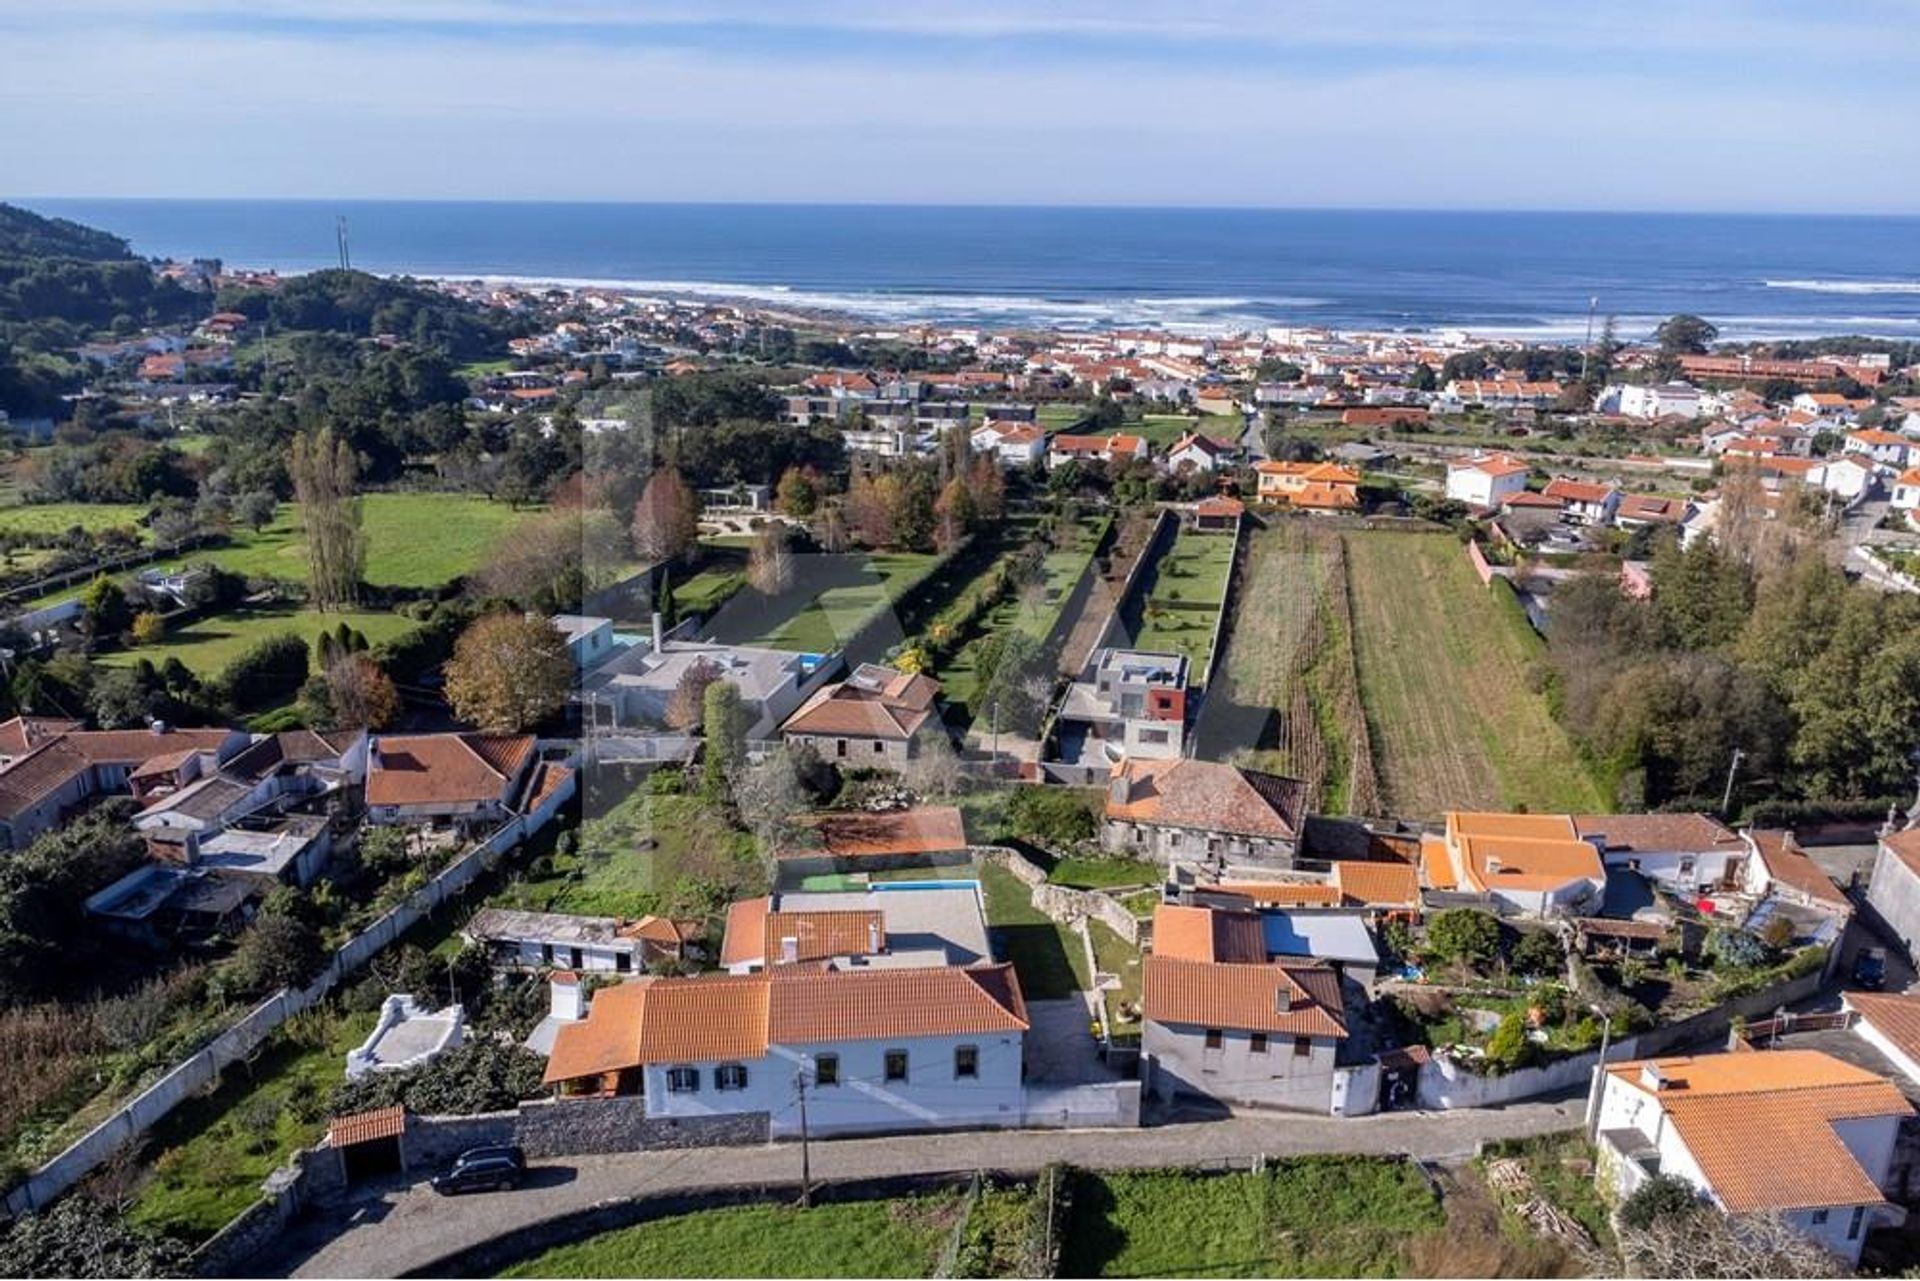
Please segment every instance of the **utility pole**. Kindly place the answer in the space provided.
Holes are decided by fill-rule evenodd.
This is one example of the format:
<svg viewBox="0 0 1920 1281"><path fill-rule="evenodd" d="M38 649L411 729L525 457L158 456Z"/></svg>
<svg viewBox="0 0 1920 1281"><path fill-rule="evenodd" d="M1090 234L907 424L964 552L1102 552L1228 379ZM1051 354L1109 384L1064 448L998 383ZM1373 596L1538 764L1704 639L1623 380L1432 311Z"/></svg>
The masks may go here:
<svg viewBox="0 0 1920 1281"><path fill-rule="evenodd" d="M338 215L336 222L336 233L338 260L339 267L343 270L351 270L351 264L347 218L343 215Z"/></svg>
<svg viewBox="0 0 1920 1281"><path fill-rule="evenodd" d="M1580 378L1583 385L1587 382L1593 339L1593 325L1598 301L1597 296L1590 296L1589 311L1586 324L1586 338L1584 347Z"/></svg>
<svg viewBox="0 0 1920 1281"><path fill-rule="evenodd" d="M798 1093L801 1144L802 1184L800 1203L803 1208L811 1208L810 1139L807 1116L805 1069L803 1066L796 1074Z"/></svg>
<svg viewBox="0 0 1920 1281"><path fill-rule="evenodd" d="M1590 1090L1585 1129L1590 1140L1595 1136L1599 1115L1599 1107L1604 1088L1605 1071L1610 1043L1611 1017L1596 1004L1590 1007L1602 1020L1602 1043Z"/></svg>
<svg viewBox="0 0 1920 1281"><path fill-rule="evenodd" d="M993 767L997 772L998 764L998 700L997 695L991 702L990 722L991 744L990 755Z"/></svg>
<svg viewBox="0 0 1920 1281"><path fill-rule="evenodd" d="M1735 748L1732 755L1721 807L1723 817L1730 815L1730 806L1735 778L1738 766L1745 755L1742 749Z"/></svg>

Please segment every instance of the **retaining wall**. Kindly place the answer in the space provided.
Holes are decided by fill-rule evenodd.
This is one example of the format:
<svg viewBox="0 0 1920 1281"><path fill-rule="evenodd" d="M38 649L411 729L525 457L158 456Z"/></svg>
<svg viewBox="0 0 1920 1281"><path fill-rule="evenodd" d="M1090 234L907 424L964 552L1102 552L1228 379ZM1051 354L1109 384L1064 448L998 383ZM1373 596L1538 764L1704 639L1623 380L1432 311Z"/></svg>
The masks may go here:
<svg viewBox="0 0 1920 1281"><path fill-rule="evenodd" d="M770 1117L766 1112L699 1117L672 1118L648 1117L642 1098L631 1096L601 1099L541 1100L522 1103L515 1121L514 1136L531 1157L609 1153L642 1150L762 1144L770 1141Z"/></svg>
<svg viewBox="0 0 1920 1281"><path fill-rule="evenodd" d="M5 1210L11 1217L34 1212L70 1188L118 1150L150 1129L180 1104L216 1081L225 1068L252 1054L286 1019L319 1003L337 984L496 864L503 854L550 821L573 794L576 780L572 780L530 814L515 817L338 950L325 969L305 990L283 989L261 1002L201 1049L183 1061L41 1167L5 1196Z"/></svg>
<svg viewBox="0 0 1920 1281"><path fill-rule="evenodd" d="M1084 918L1099 920L1117 933L1130 944L1139 945L1140 920L1109 895L1050 884L1046 872L1015 850L1005 847L973 847L971 853L975 858L1004 867L1030 889L1030 901L1035 908L1058 922L1069 924Z"/></svg>

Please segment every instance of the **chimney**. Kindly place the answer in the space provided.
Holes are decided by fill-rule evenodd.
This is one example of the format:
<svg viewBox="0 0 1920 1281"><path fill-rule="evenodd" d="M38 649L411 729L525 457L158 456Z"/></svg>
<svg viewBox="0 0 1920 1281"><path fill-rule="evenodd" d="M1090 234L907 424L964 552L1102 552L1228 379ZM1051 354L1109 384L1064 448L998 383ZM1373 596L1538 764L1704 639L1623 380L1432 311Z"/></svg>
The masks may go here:
<svg viewBox="0 0 1920 1281"><path fill-rule="evenodd" d="M868 953L877 955L881 950L881 937L880 922L876 920L868 920Z"/></svg>
<svg viewBox="0 0 1920 1281"><path fill-rule="evenodd" d="M654 611L651 615L651 629L652 649L656 654L662 651L664 639L663 630L663 618L659 611Z"/></svg>
<svg viewBox="0 0 1920 1281"><path fill-rule="evenodd" d="M798 962L798 949L797 938L793 936L782 936L781 941L781 963L790 965Z"/></svg>
<svg viewBox="0 0 1920 1281"><path fill-rule="evenodd" d="M1671 1083L1665 1076L1655 1061L1650 1060L1643 1065L1641 1076L1641 1085L1645 1088L1656 1093L1668 1089Z"/></svg>
<svg viewBox="0 0 1920 1281"><path fill-rule="evenodd" d="M1131 797L1131 778L1124 766L1114 770L1110 778L1109 789L1109 803L1117 805L1129 804Z"/></svg>
<svg viewBox="0 0 1920 1281"><path fill-rule="evenodd" d="M156 719L150 722L150 732L156 735L164 735L170 732L170 725L164 720Z"/></svg>
<svg viewBox="0 0 1920 1281"><path fill-rule="evenodd" d="M568 1022L578 1021L585 1016L586 1006L583 988L578 976L573 971L557 971L550 977L550 1015L556 1020Z"/></svg>

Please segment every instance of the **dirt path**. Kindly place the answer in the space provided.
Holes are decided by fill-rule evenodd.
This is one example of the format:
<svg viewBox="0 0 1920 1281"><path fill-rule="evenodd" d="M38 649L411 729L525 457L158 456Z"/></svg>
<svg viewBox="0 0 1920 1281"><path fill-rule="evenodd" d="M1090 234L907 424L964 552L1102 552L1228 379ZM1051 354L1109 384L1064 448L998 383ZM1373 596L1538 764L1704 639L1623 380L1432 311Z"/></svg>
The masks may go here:
<svg viewBox="0 0 1920 1281"><path fill-rule="evenodd" d="M1077 677L1089 657L1102 629L1117 603L1124 583L1154 526L1154 517L1131 513L1116 518L1114 540L1107 556L1108 571L1103 575L1098 572L1098 560L1092 570L1096 577L1067 636L1059 656L1058 671L1062 676Z"/></svg>

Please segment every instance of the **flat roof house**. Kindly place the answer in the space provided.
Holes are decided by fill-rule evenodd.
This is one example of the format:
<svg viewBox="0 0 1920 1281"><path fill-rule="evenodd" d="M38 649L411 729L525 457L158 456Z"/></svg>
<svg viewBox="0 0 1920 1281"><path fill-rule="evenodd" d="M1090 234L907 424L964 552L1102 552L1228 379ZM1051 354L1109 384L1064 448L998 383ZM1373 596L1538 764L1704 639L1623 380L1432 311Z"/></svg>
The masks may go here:
<svg viewBox="0 0 1920 1281"><path fill-rule="evenodd" d="M977 883L886 881L855 891L781 892L733 903L728 909L720 962L730 973L748 973L780 966L829 962L840 968L939 965L964 966L992 960L984 909Z"/></svg>
<svg viewBox="0 0 1920 1281"><path fill-rule="evenodd" d="M754 719L747 736L757 740L772 739L778 728L840 665L837 657L757 647L666 639L660 646L629 646L587 675L584 695L596 715L604 708L615 730L625 727L664 727L673 695L691 667L708 666L737 689Z"/></svg>
<svg viewBox="0 0 1920 1281"><path fill-rule="evenodd" d="M1906 1217L1885 1198L1898 1130L1915 1109L1896 1086L1873 1073L1816 1050L1776 1050L1622 1062L1601 1071L1597 1116L1599 1143L1598 1180L1621 1198L1657 1174L1677 1176L1728 1215L1772 1213L1850 1263L1857 1263L1868 1230Z"/></svg>
<svg viewBox="0 0 1920 1281"><path fill-rule="evenodd" d="M648 1118L763 1118L772 1138L800 1133L803 1091L807 1129L812 1136L1019 1125L1024 1120L1023 1048L1029 1020L1017 977L1010 965L836 970L798 966L754 974L635 979L596 993L583 1020L558 1027L544 1080L563 1097L641 1095Z"/></svg>
<svg viewBox="0 0 1920 1281"><path fill-rule="evenodd" d="M1170 759L1184 754L1190 665L1185 654L1107 647L1096 651L1062 698L1054 730L1057 759L1066 764L1102 772L1124 759Z"/></svg>

